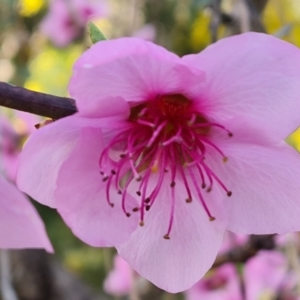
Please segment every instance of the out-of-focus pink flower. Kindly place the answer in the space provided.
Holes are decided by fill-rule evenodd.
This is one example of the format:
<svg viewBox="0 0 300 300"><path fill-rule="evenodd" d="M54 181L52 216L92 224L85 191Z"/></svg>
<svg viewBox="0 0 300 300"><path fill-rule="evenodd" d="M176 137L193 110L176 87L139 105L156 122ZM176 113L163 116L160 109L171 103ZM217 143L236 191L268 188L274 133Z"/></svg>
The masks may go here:
<svg viewBox="0 0 300 300"><path fill-rule="evenodd" d="M200 53L181 58L152 43L132 38L124 38L97 43L84 53L75 64L69 88L71 96L76 99L79 113L44 127L31 136L22 153L18 178L19 187L40 202L56 208L76 235L93 246L116 246L121 256L141 275L167 291L176 292L187 289L197 282L211 266L221 245L225 229L243 234L283 233L300 229L300 184L300 155L285 142L285 138L300 124L300 49L266 34L246 33L221 40Z"/></svg>
<svg viewBox="0 0 300 300"><path fill-rule="evenodd" d="M15 182L16 175L17 163L21 148L21 144L22 140L35 130L34 124L38 123L41 119L34 115L28 113L15 111L14 116L15 117L13 121L15 128L12 125L2 114L0 117L0 172L4 173L6 177Z"/></svg>
<svg viewBox="0 0 300 300"><path fill-rule="evenodd" d="M15 117L13 121L14 125L14 127L17 133L22 136L27 136L32 133L36 131L36 124L38 124L42 121L42 117L33 114L21 111L14 111L14 117Z"/></svg>
<svg viewBox="0 0 300 300"><path fill-rule="evenodd" d="M61 47L67 46L72 40L78 37L82 33L87 22L94 18L105 16L106 6L104 0L51 0L48 14L47 14L41 24L41 29L43 32L56 46Z"/></svg>
<svg viewBox="0 0 300 300"><path fill-rule="evenodd" d="M16 176L17 161L20 151L20 137L15 131L11 125L2 115L0 118L0 174L3 173L11 180L15 180Z"/></svg>
<svg viewBox="0 0 300 300"><path fill-rule="evenodd" d="M128 295L130 292L131 287L132 289L133 279L133 271L127 262L124 260L118 255L116 255L114 259L114 266L113 270L111 270L104 282L104 289L106 293L118 296Z"/></svg>
<svg viewBox="0 0 300 300"><path fill-rule="evenodd" d="M288 276L288 263L285 256L278 251L260 251L257 255L249 260L245 265L244 271L244 275L246 295L247 295L246 299L259 299L265 294L270 295L270 299L275 297L285 282Z"/></svg>
<svg viewBox="0 0 300 300"><path fill-rule="evenodd" d="M133 33L133 37L135 37L148 41L154 41L156 36L156 30L154 26L155 25L149 24L145 24L145 25Z"/></svg>
<svg viewBox="0 0 300 300"><path fill-rule="evenodd" d="M43 224L35 209L34 208L26 197L14 186L6 180L0 174L0 248L5 249L39 248L43 248L49 252L53 252L51 244L48 238Z"/></svg>
<svg viewBox="0 0 300 300"><path fill-rule="evenodd" d="M237 273L236 267L232 264L226 264L214 270L207 274L205 278L202 279L188 290L185 292L186 300L201 300L199 299L208 300L242 300L241 290L240 287L240 282ZM257 298L248 298L251 299L259 299Z"/></svg>
<svg viewBox="0 0 300 300"><path fill-rule="evenodd" d="M48 238L43 224L40 218L34 208L29 201L15 186L4 179L3 174L11 180L15 180L16 170L16 166L20 148L20 137L12 127L8 120L1 116L0 119L0 248L8 249L23 248L43 248L50 252L54 252Z"/></svg>

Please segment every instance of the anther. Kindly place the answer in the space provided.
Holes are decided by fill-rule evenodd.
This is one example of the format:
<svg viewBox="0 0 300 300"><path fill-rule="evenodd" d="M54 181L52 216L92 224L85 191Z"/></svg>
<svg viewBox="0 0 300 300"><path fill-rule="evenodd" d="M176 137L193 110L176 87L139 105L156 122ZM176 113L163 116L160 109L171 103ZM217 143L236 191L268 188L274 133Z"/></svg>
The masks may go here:
<svg viewBox="0 0 300 300"><path fill-rule="evenodd" d="M228 136L231 137L234 135L232 134L234 133L228 132Z"/></svg>
<svg viewBox="0 0 300 300"><path fill-rule="evenodd" d="M209 187L209 189L208 187L206 191L209 193L210 191L211 193L212 187Z"/></svg>
<svg viewBox="0 0 300 300"><path fill-rule="evenodd" d="M111 170L111 174L114 175L116 174L116 171L115 170Z"/></svg>
<svg viewBox="0 0 300 300"><path fill-rule="evenodd" d="M206 188L206 184L204 183L203 182L201 186L203 189Z"/></svg>
<svg viewBox="0 0 300 300"><path fill-rule="evenodd" d="M141 181L142 177L140 176L139 176L135 178L137 182Z"/></svg>
<svg viewBox="0 0 300 300"><path fill-rule="evenodd" d="M136 212L140 210L138 209L140 208L136 207L131 210L134 212Z"/></svg>
<svg viewBox="0 0 300 300"><path fill-rule="evenodd" d="M145 201L145 203L150 203L151 199L150 198L146 198Z"/></svg>
<svg viewBox="0 0 300 300"><path fill-rule="evenodd" d="M223 157L223 161L225 164L228 160L228 158L227 157Z"/></svg>
<svg viewBox="0 0 300 300"><path fill-rule="evenodd" d="M99 174L104 175L104 172L102 171L99 172L101 173Z"/></svg>
<svg viewBox="0 0 300 300"><path fill-rule="evenodd" d="M192 199L191 198L187 198L186 201L186 203L191 203L192 201Z"/></svg>
<svg viewBox="0 0 300 300"><path fill-rule="evenodd" d="M108 176L105 176L102 180L104 183L108 178Z"/></svg>
<svg viewBox="0 0 300 300"><path fill-rule="evenodd" d="M114 204L112 203L108 204L112 207L114 207Z"/></svg>
<svg viewBox="0 0 300 300"><path fill-rule="evenodd" d="M119 154L120 158L126 158L126 154L120 154L120 156Z"/></svg>
<svg viewBox="0 0 300 300"><path fill-rule="evenodd" d="M135 193L139 196L141 196L141 192L139 191L138 191Z"/></svg>
<svg viewBox="0 0 300 300"><path fill-rule="evenodd" d="M128 217L132 216L131 215L131 214L127 212L126 215Z"/></svg>
<svg viewBox="0 0 300 300"><path fill-rule="evenodd" d="M122 192L121 190L120 190L118 190L118 194L120 194L121 196Z"/></svg>
<svg viewBox="0 0 300 300"><path fill-rule="evenodd" d="M170 238L171 237L167 234L166 234L162 237L165 237L163 238L169 240Z"/></svg>
<svg viewBox="0 0 300 300"><path fill-rule="evenodd" d="M227 195L229 198L232 194L232 192L230 191L229 192L228 190Z"/></svg>
<svg viewBox="0 0 300 300"><path fill-rule="evenodd" d="M141 227L144 226L144 221L140 221L139 224Z"/></svg>
<svg viewBox="0 0 300 300"><path fill-rule="evenodd" d="M170 185L172 187L174 187L176 184L173 180Z"/></svg>
<svg viewBox="0 0 300 300"><path fill-rule="evenodd" d="M216 218L212 216L208 219L211 221L214 221Z"/></svg>
<svg viewBox="0 0 300 300"><path fill-rule="evenodd" d="M145 211L149 211L151 207L150 205L146 205L145 209L147 210Z"/></svg>

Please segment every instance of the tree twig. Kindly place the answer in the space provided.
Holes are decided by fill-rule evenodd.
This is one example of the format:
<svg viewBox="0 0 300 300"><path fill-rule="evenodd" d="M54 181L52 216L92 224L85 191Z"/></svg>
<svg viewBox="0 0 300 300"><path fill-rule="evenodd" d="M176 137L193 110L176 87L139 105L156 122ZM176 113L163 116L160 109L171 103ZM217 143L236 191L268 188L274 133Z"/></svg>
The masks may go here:
<svg viewBox="0 0 300 300"><path fill-rule="evenodd" d="M77 112L77 110L74 99L69 98L56 96L33 91L20 87L11 85L0 81L0 105L6 107L31 113L47 117L54 119L57 119L71 115Z"/></svg>
<svg viewBox="0 0 300 300"><path fill-rule="evenodd" d="M232 263L241 263L245 262L252 257L256 255L259 250L271 250L275 248L274 235L252 235L247 243L243 245L234 248L227 252L223 254L219 254L216 259L213 265L214 268L219 266L225 263L231 262Z"/></svg>

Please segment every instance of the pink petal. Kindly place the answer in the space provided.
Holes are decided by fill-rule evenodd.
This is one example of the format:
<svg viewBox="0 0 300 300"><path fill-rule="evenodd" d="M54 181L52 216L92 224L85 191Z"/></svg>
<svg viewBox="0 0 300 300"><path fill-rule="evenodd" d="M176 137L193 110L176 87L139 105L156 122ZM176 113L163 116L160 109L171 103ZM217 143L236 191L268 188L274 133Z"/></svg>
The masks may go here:
<svg viewBox="0 0 300 300"><path fill-rule="evenodd" d="M119 253L129 264L134 269L142 276L149 280L159 287L169 292L175 293L187 289L197 282L208 270L214 261L221 245L226 224L226 214L223 208L215 205L215 200L219 198L220 194L216 191L207 195L206 200L213 214L217 218L213 221L210 221L203 208L195 196L191 203L185 203L186 196L182 181L176 181L175 192L176 197L174 221L169 241L163 238L167 231L169 223L171 204L169 189L169 184L161 191L159 197L151 208L146 214L145 219L145 225L137 229L131 236L128 242L117 248Z"/></svg>
<svg viewBox="0 0 300 300"><path fill-rule="evenodd" d="M260 251L256 256L252 258L245 264L244 273L245 287L246 291L247 299L260 299L267 292L273 292L274 298L278 292L287 277L288 273L288 263L285 256L278 251Z"/></svg>
<svg viewBox="0 0 300 300"><path fill-rule="evenodd" d="M193 67L197 66L206 73L207 79L206 83L198 97L202 111L206 111L208 116L217 121L237 116L255 121L264 122L278 135L283 139L299 126L300 104L300 51L295 46L268 35L256 33L247 33L226 38L210 46L199 54L186 56L183 58L188 65Z"/></svg>
<svg viewBox="0 0 300 300"><path fill-rule="evenodd" d="M128 295L129 294L133 284L133 271L126 261L125 261L118 255L116 255L114 259L114 266L113 270L110 271L104 282L103 287L106 293L113 295L118 296Z"/></svg>
<svg viewBox="0 0 300 300"><path fill-rule="evenodd" d="M34 248L43 248L49 252L54 252L46 233L45 228L41 220L36 211L25 196L17 190L17 188L0 176L0 248L9 249Z"/></svg>
<svg viewBox="0 0 300 300"><path fill-rule="evenodd" d="M52 0L50 3L50 8L48 13L42 21L40 26L41 30L56 46L60 47L64 47L68 45L76 36L80 32L80 28L75 22L72 18L70 11L70 9L67 4L64 0Z"/></svg>
<svg viewBox="0 0 300 300"><path fill-rule="evenodd" d="M186 300L242 300L241 289L237 272L237 267L233 264L227 263L215 269L188 290L185 292ZM257 298L248 298L251 299L259 299Z"/></svg>
<svg viewBox="0 0 300 300"><path fill-rule="evenodd" d="M26 143L20 157L17 178L17 183L19 188L36 200L51 207L55 207L55 201L53 195L56 185L57 176L62 163L69 155L76 144L78 138L82 127L89 123L96 122L93 120L81 119L75 115L55 122L40 129L32 135Z"/></svg>
<svg viewBox="0 0 300 300"><path fill-rule="evenodd" d="M203 72L195 68L185 66L179 57L152 43L135 38L121 38L119 39L97 43L84 53L77 61L74 66L74 74L70 82L69 89L71 96L76 99L78 108L81 113L88 114L93 113L95 107L99 108L105 105L105 97L121 97L128 102L143 101L154 98L159 94L182 93L188 91L189 87L196 86L203 80L204 76Z"/></svg>
<svg viewBox="0 0 300 300"><path fill-rule="evenodd" d="M300 187L299 183L300 173L300 154L283 141L274 140L261 128L260 132L254 128L252 131L245 121L243 126L238 126L232 130L234 136L225 142L218 138L218 145L229 159L225 164L220 159L206 157L207 163L214 171L223 182L228 189L232 191L232 196L226 199L229 206L229 221L227 229L237 233L246 234L261 234L284 233L300 230Z"/></svg>
<svg viewBox="0 0 300 300"><path fill-rule="evenodd" d="M114 207L110 206L107 200L106 188L106 184L99 172L99 160L103 145L102 132L100 128L84 128L81 132L79 139L76 146L66 161L62 164L58 179L57 189L55 195L58 210L67 224L72 230L74 234L87 243L93 246L113 246L125 242L129 237L132 231L136 229L138 222L137 215L132 215L128 218L121 208L121 195L118 194L113 183L110 192L111 201L114 203ZM131 212L133 208L137 206L136 202L129 194L126 200L127 209Z"/></svg>

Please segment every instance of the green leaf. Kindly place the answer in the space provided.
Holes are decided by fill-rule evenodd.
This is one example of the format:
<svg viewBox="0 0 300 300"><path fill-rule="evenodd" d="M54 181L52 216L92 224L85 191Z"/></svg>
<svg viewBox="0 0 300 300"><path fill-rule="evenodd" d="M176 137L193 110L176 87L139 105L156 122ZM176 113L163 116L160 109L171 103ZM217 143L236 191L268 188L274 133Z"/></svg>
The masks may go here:
<svg viewBox="0 0 300 300"><path fill-rule="evenodd" d="M106 40L105 36L103 34L100 30L94 23L90 22L88 26L89 30L90 37L93 44L94 44L100 41Z"/></svg>

